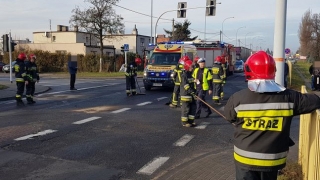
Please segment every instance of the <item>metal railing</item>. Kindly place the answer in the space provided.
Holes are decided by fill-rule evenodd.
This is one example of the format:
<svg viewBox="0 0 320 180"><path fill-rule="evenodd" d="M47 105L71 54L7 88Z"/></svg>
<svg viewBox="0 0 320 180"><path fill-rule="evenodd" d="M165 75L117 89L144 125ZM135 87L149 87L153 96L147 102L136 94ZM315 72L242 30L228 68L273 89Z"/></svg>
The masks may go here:
<svg viewBox="0 0 320 180"><path fill-rule="evenodd" d="M302 167L303 176L303 180L320 180L320 109L317 110L312 112L312 113L300 115L300 119L299 140L299 163ZM306 86L301 86L301 93L307 93Z"/></svg>

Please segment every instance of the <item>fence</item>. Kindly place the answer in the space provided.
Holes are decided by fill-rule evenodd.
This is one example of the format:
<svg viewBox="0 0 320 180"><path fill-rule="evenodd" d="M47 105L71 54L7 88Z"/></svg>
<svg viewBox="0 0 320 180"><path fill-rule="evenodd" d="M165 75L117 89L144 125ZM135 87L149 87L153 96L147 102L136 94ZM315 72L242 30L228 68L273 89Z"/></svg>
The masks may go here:
<svg viewBox="0 0 320 180"><path fill-rule="evenodd" d="M303 176L304 176L303 180L320 180L320 111L316 110L309 114L300 115L299 146L299 163L302 167ZM301 93L307 93L306 86L301 86Z"/></svg>

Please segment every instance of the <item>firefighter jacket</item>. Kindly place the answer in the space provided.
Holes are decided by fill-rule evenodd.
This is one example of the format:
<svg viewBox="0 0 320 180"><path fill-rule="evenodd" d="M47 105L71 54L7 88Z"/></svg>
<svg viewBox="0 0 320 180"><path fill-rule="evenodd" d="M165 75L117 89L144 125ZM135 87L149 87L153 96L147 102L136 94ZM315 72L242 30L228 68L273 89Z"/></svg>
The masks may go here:
<svg viewBox="0 0 320 180"><path fill-rule="evenodd" d="M224 72L222 67L221 64L215 63L212 68L212 71L213 83L217 83L219 84L223 83L224 76Z"/></svg>
<svg viewBox="0 0 320 180"><path fill-rule="evenodd" d="M226 73L227 69L226 64L225 62L225 64L221 64L221 65L223 69L223 73L224 75L223 82L221 83L225 84L226 82L226 76L227 78Z"/></svg>
<svg viewBox="0 0 320 180"><path fill-rule="evenodd" d="M261 93L253 92L247 88L232 95L229 99L224 109L225 116L227 120L235 124L234 143L234 157L236 165L240 166L243 168L255 171L274 171L282 169L285 165L289 147L293 143L289 136L290 134L290 127L293 116L312 112L320 107L320 98L314 94L303 94L299 92L287 89L281 92Z"/></svg>
<svg viewBox="0 0 320 180"><path fill-rule="evenodd" d="M182 80L180 86L180 93L181 101L187 102L191 102L196 90L194 85L194 80L192 76L192 72L188 71L183 71L182 74Z"/></svg>
<svg viewBox="0 0 320 180"><path fill-rule="evenodd" d="M130 63L128 66L127 65L125 76L131 77L136 76L137 76L137 66L135 62Z"/></svg>
<svg viewBox="0 0 320 180"><path fill-rule="evenodd" d="M40 78L39 77L38 71L36 63L28 61L26 63L26 70L27 78L30 82L34 82L39 81Z"/></svg>
<svg viewBox="0 0 320 180"><path fill-rule="evenodd" d="M200 82L195 82L196 84L197 89L199 89L199 88L205 91L208 90L212 90L212 74L210 72L208 68L202 68L204 69L199 68L195 68L197 69L194 69L192 76L194 79L198 79L199 81Z"/></svg>
<svg viewBox="0 0 320 180"><path fill-rule="evenodd" d="M173 77L172 77L174 81L175 85L179 86L181 82L181 78L182 70L179 66L179 64L173 71Z"/></svg>
<svg viewBox="0 0 320 180"><path fill-rule="evenodd" d="M17 59L16 58L16 62L14 66L14 67L16 82L24 82L28 80L26 74L26 66L23 60Z"/></svg>

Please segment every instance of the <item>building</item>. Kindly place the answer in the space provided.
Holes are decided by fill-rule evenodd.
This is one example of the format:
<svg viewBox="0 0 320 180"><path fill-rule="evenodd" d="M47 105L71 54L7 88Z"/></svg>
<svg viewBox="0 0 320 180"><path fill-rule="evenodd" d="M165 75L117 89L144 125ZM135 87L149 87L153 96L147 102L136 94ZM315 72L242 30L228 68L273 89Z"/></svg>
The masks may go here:
<svg viewBox="0 0 320 180"><path fill-rule="evenodd" d="M124 34L120 33L116 34L107 34L107 38L105 38L103 43L113 45L116 49L116 54L121 54L121 47L125 44L129 44L129 52L137 53L138 54L143 58L144 52L147 48L150 42L151 44L152 42L150 36L140 35L138 34L138 30L135 25L133 29L131 34Z"/></svg>
<svg viewBox="0 0 320 180"><path fill-rule="evenodd" d="M168 42L170 41L170 38L165 36L166 35L157 35L157 40L156 38L157 43Z"/></svg>
<svg viewBox="0 0 320 180"><path fill-rule="evenodd" d="M57 30L53 31L33 32L33 36L34 42L25 44L18 44L18 49L34 49L52 52L61 52L70 53L72 60L76 60L77 54L81 54L85 55L91 53L95 53L100 54L100 50L99 41L96 37L89 33L77 31L79 30L76 26L72 31L69 31L69 26L57 25ZM110 56L115 56L115 47L108 45L103 45L103 54Z"/></svg>

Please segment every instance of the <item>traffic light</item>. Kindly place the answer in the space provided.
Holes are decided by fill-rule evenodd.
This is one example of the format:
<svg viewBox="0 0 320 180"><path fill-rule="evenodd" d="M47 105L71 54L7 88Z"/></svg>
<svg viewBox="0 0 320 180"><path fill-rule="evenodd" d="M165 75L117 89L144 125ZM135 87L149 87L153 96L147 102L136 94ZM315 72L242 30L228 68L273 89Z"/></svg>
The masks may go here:
<svg viewBox="0 0 320 180"><path fill-rule="evenodd" d="M206 7L206 16L215 16L216 14L216 0L207 0Z"/></svg>
<svg viewBox="0 0 320 180"><path fill-rule="evenodd" d="M177 18L186 18L186 14L187 2L180 2L178 3Z"/></svg>
<svg viewBox="0 0 320 180"><path fill-rule="evenodd" d="M124 46L121 46L121 52L124 52Z"/></svg>
<svg viewBox="0 0 320 180"><path fill-rule="evenodd" d="M6 34L4 35L3 36L3 52L9 52L9 45L8 47L9 43L9 38L7 34Z"/></svg>
<svg viewBox="0 0 320 180"><path fill-rule="evenodd" d="M11 42L11 51L14 51L15 49L15 47L17 44L13 42Z"/></svg>

